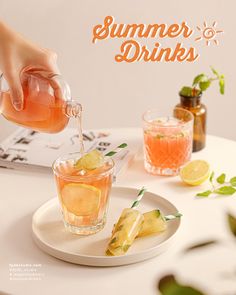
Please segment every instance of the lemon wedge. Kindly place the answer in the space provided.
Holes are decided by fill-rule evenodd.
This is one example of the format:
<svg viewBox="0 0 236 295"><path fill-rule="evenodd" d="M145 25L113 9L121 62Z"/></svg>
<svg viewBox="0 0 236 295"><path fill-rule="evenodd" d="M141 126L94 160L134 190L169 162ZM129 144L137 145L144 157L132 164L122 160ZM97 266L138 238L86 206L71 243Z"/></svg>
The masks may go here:
<svg viewBox="0 0 236 295"><path fill-rule="evenodd" d="M183 182L190 185L195 186L199 185L206 181L209 177L210 173L210 167L209 163L204 160L193 160L185 165L185 166L181 168L180 172L180 176Z"/></svg>
<svg viewBox="0 0 236 295"><path fill-rule="evenodd" d="M70 184L65 185L61 193L62 201L67 210L74 214L78 216L86 216L98 213L100 203L101 199L101 190L93 186L85 184L70 183Z"/></svg>
<svg viewBox="0 0 236 295"><path fill-rule="evenodd" d="M104 165L104 157L102 153L95 149L90 152L86 154L82 157L75 163L75 167L76 169L80 169L93 170Z"/></svg>

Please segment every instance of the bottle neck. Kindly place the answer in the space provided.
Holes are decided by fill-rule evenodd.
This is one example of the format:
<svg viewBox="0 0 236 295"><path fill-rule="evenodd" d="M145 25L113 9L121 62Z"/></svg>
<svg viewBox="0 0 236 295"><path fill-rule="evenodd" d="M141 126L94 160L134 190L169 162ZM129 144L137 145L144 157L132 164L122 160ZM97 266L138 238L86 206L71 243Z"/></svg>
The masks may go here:
<svg viewBox="0 0 236 295"><path fill-rule="evenodd" d="M81 104L74 100L73 100L66 102L65 113L67 117L72 117L77 118L75 117L80 117L82 112L82 108Z"/></svg>
<svg viewBox="0 0 236 295"><path fill-rule="evenodd" d="M181 105L185 107L193 107L193 108L201 105L201 94L200 96L194 97L190 97L180 96Z"/></svg>

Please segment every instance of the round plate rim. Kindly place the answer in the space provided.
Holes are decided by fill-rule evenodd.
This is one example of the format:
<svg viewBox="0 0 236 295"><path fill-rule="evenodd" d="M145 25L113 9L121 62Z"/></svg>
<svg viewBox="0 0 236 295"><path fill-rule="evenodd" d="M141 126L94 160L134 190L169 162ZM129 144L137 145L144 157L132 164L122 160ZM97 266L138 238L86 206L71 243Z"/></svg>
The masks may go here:
<svg viewBox="0 0 236 295"><path fill-rule="evenodd" d="M152 255L142 259L141 257L145 256L149 253L151 253L162 246L169 243L175 236L179 228L181 223L181 219L176 220L177 223L175 231L165 240L159 244L155 246L142 250L136 253L128 253L124 255L120 256L100 256L80 254L76 254L68 251L66 252L52 246L46 242L41 239L40 238L35 231L34 228L35 227L34 222L38 215L45 207L47 208L53 205L57 201L57 197L53 197L55 198L50 199L42 204L34 213L32 217L32 230L33 238L36 243L39 247L42 250L48 254L61 260L73 263L82 265L99 266L116 266L135 263L151 258L159 254ZM79 258L84 259L102 261L109 261L118 262L118 264L114 263L110 264L105 263L100 265L96 263L89 263L73 262L73 260L64 259L58 256L51 252L51 250L64 255L68 255ZM148 190L147 192L154 196L152 197L157 197L172 207L177 211L178 211L175 205L168 200L161 196L153 192ZM126 190L128 189L136 192L136 194L139 190L135 188L122 186L113 186L110 195L112 192L112 190ZM136 260L132 262L124 262L129 259L134 260L132 259ZM137 259L134 258L137 257Z"/></svg>

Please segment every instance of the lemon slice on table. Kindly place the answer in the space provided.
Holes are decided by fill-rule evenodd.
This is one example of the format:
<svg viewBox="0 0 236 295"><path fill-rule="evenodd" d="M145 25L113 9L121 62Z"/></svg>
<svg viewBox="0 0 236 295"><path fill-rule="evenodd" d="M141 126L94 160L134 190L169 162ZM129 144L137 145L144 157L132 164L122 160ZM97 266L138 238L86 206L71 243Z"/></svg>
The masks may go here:
<svg viewBox="0 0 236 295"><path fill-rule="evenodd" d="M205 181L209 178L210 172L210 167L209 163L204 160L193 160L185 165L180 171L180 176L183 182L190 185L195 186L202 184Z"/></svg>
<svg viewBox="0 0 236 295"><path fill-rule="evenodd" d="M75 164L75 168L78 169L82 169L93 170L99 167L103 166L104 162L104 157L102 153L95 149L90 152L86 154L78 160Z"/></svg>
<svg viewBox="0 0 236 295"><path fill-rule="evenodd" d="M98 212L101 198L101 190L93 186L85 184L80 184L72 183L64 186L61 193L62 199L62 201L67 210L74 214L78 216L85 216L97 213Z"/></svg>

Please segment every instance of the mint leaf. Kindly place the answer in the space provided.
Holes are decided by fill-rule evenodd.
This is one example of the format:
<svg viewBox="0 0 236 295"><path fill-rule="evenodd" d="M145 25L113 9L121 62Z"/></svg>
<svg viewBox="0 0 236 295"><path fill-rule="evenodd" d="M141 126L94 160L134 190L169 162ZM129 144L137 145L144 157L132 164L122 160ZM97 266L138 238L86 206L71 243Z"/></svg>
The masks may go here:
<svg viewBox="0 0 236 295"><path fill-rule="evenodd" d="M224 173L222 174L216 179L219 184L224 184L225 182L226 174Z"/></svg>
<svg viewBox="0 0 236 295"><path fill-rule="evenodd" d="M192 85L192 86L196 86L199 82L206 82L208 79L208 77L204 74L203 73L198 75L194 78Z"/></svg>
<svg viewBox="0 0 236 295"><path fill-rule="evenodd" d="M183 87L182 88L180 92L180 95L190 97L192 96L192 88L190 87L185 86Z"/></svg>
<svg viewBox="0 0 236 295"><path fill-rule="evenodd" d="M209 190L206 191L201 193L199 193L195 196L203 197L207 197L213 192Z"/></svg>
<svg viewBox="0 0 236 295"><path fill-rule="evenodd" d="M232 215L228 213L227 215L228 223L231 233L236 237L236 218Z"/></svg>
<svg viewBox="0 0 236 295"><path fill-rule="evenodd" d="M236 191L236 189L234 187L230 186L225 186L221 187L214 191L215 193L223 195L233 195Z"/></svg>
<svg viewBox="0 0 236 295"><path fill-rule="evenodd" d="M221 78L219 81L220 93L223 95L225 91L225 82L224 78Z"/></svg>
<svg viewBox="0 0 236 295"><path fill-rule="evenodd" d="M190 286L180 284L175 278L176 277L172 274L168 274L160 279L158 283L158 288L160 292L160 294L165 295L204 295L204 293Z"/></svg>
<svg viewBox="0 0 236 295"><path fill-rule="evenodd" d="M200 82L199 84L199 88L202 90L200 91L205 91L211 84L211 82L212 81L208 80L204 82Z"/></svg>
<svg viewBox="0 0 236 295"><path fill-rule="evenodd" d="M186 97L192 97L199 96L202 92L207 90L210 86L213 81L218 80L219 86L219 90L221 94L224 94L225 90L225 80L224 75L220 74L219 74L212 66L211 69L214 75L213 77L209 77L203 73L200 74L195 77L192 84L192 89L191 87L183 86L179 94Z"/></svg>
<svg viewBox="0 0 236 295"><path fill-rule="evenodd" d="M213 181L214 175L215 174L213 170L210 176L209 180L212 184Z"/></svg>
<svg viewBox="0 0 236 295"><path fill-rule="evenodd" d="M230 184L235 187L236 187L236 177L234 177L230 179Z"/></svg>

